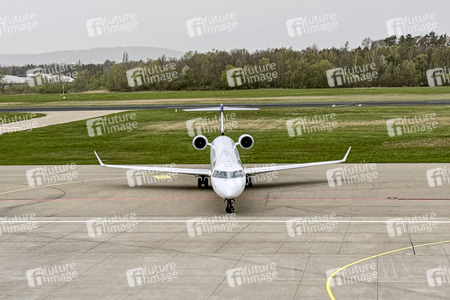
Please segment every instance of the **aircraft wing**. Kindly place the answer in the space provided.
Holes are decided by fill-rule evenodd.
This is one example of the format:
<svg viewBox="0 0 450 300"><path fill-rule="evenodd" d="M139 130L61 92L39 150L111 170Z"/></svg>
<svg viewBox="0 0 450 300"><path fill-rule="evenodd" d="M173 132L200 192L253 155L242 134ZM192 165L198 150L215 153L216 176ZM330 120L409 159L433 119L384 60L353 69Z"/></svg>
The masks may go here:
<svg viewBox="0 0 450 300"><path fill-rule="evenodd" d="M167 173L173 173L189 175L210 176L211 176L211 171L208 169L196 169L178 168L156 167L135 166L131 165L114 165L104 164L101 160L97 153L94 151L95 154L99 162L102 167L116 168L134 170L152 171L156 172Z"/></svg>
<svg viewBox="0 0 450 300"><path fill-rule="evenodd" d="M342 163L345 162L348 156L351 149L351 147L350 146L345 156L342 160L329 161L319 162L308 163L296 164L292 164L276 166L265 167L245 168L244 169L245 173L248 175L253 175L261 173L265 173L270 172L286 170L299 168L303 168L323 165L332 164Z"/></svg>

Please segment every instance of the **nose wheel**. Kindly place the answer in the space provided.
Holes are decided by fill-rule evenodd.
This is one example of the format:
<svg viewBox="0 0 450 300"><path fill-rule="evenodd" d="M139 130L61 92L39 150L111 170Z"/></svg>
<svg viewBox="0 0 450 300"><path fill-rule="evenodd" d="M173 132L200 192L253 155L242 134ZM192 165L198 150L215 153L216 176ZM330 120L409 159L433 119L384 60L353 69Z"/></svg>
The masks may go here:
<svg viewBox="0 0 450 300"><path fill-rule="evenodd" d="M233 204L234 204L235 200L233 199L226 199L227 202L226 213L234 213L235 211Z"/></svg>

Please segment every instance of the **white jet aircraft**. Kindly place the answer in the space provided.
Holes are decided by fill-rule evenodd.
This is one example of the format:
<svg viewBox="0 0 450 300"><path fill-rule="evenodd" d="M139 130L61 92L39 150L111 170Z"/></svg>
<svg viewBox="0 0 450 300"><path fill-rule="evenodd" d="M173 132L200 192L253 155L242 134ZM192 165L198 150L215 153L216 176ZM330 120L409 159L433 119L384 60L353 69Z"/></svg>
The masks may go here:
<svg viewBox="0 0 450 300"><path fill-rule="evenodd" d="M174 173L190 175L194 175L198 177L198 187L208 187L208 178L210 178L212 187L216 194L227 202L226 213L233 213L234 209L233 205L236 198L242 194L246 185L252 187L252 181L251 177L257 174L293 169L340 163L345 162L351 149L351 146L342 160L295 164L291 164L276 166L245 168L242 164L237 147L238 145L243 149L250 149L254 144L254 140L251 135L245 134L240 136L237 143L225 135L224 128L224 111L251 110L259 110L259 108L227 107L221 104L220 107L203 108L193 109L184 109L184 111L220 111L221 117L221 136L215 138L213 142L209 143L207 138L202 135L195 136L193 140L193 147L198 150L203 150L210 145L210 159L211 169L198 169L155 167L138 166L128 165L114 165L104 164L94 150L94 152L101 166L105 167L168 173Z"/></svg>

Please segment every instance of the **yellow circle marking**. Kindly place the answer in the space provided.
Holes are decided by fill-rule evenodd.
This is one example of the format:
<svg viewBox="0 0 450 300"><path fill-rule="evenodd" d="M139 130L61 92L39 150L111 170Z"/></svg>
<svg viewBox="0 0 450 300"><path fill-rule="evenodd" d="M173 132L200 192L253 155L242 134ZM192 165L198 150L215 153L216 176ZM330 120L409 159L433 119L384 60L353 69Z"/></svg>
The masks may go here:
<svg viewBox="0 0 450 300"><path fill-rule="evenodd" d="M331 300L336 300L331 290L330 283L334 276L341 271L349 267L364 261L368 260L389 254L402 251L405 250L411 249L411 246L407 247L389 251L379 254L368 257L351 263L342 267L338 269L329 276L326 283L326 288L329 296ZM426 246L435 245L439 244L450 243L450 240L445 240L447 241L443 241L430 243L421 244L413 247L416 248Z"/></svg>

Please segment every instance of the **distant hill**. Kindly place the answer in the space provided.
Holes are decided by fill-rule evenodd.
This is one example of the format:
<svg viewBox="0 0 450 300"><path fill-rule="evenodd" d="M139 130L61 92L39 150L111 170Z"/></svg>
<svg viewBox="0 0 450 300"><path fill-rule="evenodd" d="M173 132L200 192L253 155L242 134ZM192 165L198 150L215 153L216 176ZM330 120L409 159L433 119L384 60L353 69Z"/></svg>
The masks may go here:
<svg viewBox="0 0 450 300"><path fill-rule="evenodd" d="M122 62L123 53L127 52L129 61L147 60L148 58L155 59L164 55L168 57L181 57L184 53L177 51L163 48L149 47L110 47L106 48L97 48L82 50L75 50L51 52L38 54L8 54L4 55L0 54L0 65L5 66L12 66L10 65L20 66L28 64L40 64L63 63L69 64L78 62L79 59L84 64L93 63L102 63L107 60Z"/></svg>

